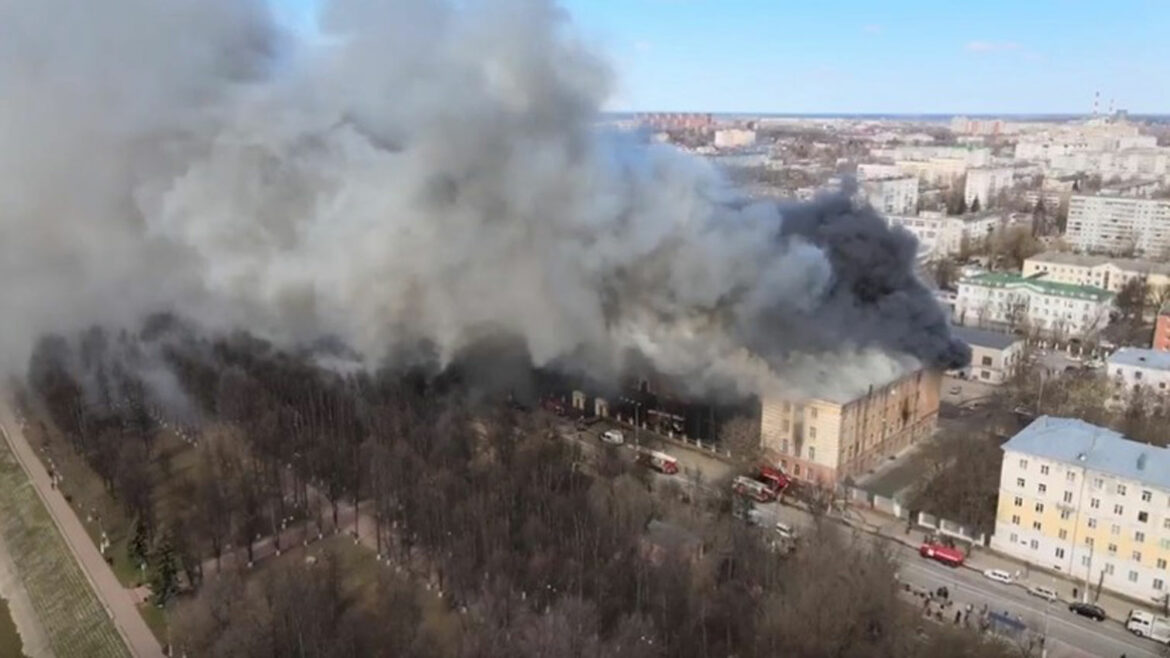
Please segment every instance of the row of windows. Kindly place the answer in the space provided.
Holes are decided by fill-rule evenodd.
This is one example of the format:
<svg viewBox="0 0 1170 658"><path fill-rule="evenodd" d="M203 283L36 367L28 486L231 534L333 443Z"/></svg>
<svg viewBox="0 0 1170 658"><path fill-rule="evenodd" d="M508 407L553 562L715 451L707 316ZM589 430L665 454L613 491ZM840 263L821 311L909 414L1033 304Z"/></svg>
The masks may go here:
<svg viewBox="0 0 1170 658"><path fill-rule="evenodd" d="M1160 591L1165 590L1165 582L1163 578L1155 577L1151 582L1153 589ZM1128 582L1135 583L1139 582L1140 574L1135 570L1130 570L1127 575ZM1110 562L1106 562L1103 568L1106 575L1115 575L1115 565ZM1056 547L1053 555L1058 559L1063 559L1067 553L1063 547ZM1081 567L1089 567L1091 563L1091 555L1084 555L1081 559ZM1039 550L1039 541L1034 539L1029 541L1029 547L1033 550ZM1165 560L1158 559L1157 569L1166 569L1167 564ZM1013 533L1009 538L1014 545L1019 543L1017 534ZM1140 552L1134 551L1132 559L1140 562ZM1110 544L1111 548L1110 554L1116 554L1116 547Z"/></svg>
<svg viewBox="0 0 1170 658"><path fill-rule="evenodd" d="M1128 492L1128 488L1126 484L1122 483L1116 483L1114 490L1117 495L1125 496ZM1093 479L1092 483L1092 487L1097 490L1101 490L1105 489L1105 479L1098 477ZM1143 489L1140 492L1140 497L1143 502L1151 502L1153 493L1151 490ZM1076 472L1072 470L1068 470L1064 473L1066 481L1072 483L1076 481ZM1051 474L1049 465L1043 464L1040 467L1040 475L1042 476ZM1027 459L1019 459L1019 468L1026 471L1029 463ZM1016 483L1018 487L1023 488L1027 485L1025 478L1017 478ZM1045 483L1038 483L1038 491L1042 493L1046 491L1047 488ZM1170 504L1170 498L1168 498L1168 504Z"/></svg>

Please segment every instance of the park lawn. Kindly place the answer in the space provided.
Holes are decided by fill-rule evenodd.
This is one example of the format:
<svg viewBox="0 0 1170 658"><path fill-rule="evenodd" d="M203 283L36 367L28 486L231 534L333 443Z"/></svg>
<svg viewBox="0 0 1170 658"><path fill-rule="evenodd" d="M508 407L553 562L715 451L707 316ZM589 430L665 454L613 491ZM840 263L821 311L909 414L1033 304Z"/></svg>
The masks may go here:
<svg viewBox="0 0 1170 658"><path fill-rule="evenodd" d="M88 658L128 658L130 654L65 543L27 476L15 458L6 442L0 441L0 529L30 600L33 609L44 628L51 648L56 656L84 656Z"/></svg>
<svg viewBox="0 0 1170 658"><path fill-rule="evenodd" d="M133 519L129 518L120 502L114 498L99 477L63 437L44 413L36 406L26 411L31 417L24 432L38 457L47 468L50 457L54 468L63 478L61 489L82 522L95 546L99 545L103 530L112 544L106 553L117 578L125 586L138 586L142 580L141 571L129 558L127 548L133 533ZM198 452L170 430L160 429L157 433L151 462L158 522L164 526L178 505L185 504L177 489L184 473L195 465ZM42 432L38 420L43 422L46 431Z"/></svg>

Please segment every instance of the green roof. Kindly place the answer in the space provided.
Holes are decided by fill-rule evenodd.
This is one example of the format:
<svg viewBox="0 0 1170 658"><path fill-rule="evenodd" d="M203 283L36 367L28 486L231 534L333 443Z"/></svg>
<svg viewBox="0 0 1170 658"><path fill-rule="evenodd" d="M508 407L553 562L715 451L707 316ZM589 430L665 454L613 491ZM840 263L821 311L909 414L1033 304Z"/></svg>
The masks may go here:
<svg viewBox="0 0 1170 658"><path fill-rule="evenodd" d="M1046 280L1039 276L1025 277L1012 273L986 273L962 279L960 283L1006 288L1026 287L1031 288L1042 294L1079 299L1088 299L1099 302L1107 300L1113 297L1114 293L1096 287L1063 283Z"/></svg>

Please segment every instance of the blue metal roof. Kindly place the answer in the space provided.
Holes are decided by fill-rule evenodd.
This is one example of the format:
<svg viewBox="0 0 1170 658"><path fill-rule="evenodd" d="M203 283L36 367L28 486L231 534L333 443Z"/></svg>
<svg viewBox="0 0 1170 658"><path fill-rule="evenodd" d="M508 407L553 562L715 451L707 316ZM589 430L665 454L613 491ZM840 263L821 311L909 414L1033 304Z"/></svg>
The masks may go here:
<svg viewBox="0 0 1170 658"><path fill-rule="evenodd" d="M1170 491L1170 449L1150 445L1128 439L1117 432L1076 419L1040 416L1001 447L1006 451L1012 451L1058 461L1144 483Z"/></svg>
<svg viewBox="0 0 1170 658"><path fill-rule="evenodd" d="M1164 352L1145 348L1123 347L1112 354L1107 360L1110 365L1123 365L1161 370L1170 370L1170 352Z"/></svg>
<svg viewBox="0 0 1170 658"><path fill-rule="evenodd" d="M1020 337L1005 333L962 326L952 326L951 331L952 335L959 338L970 345L1000 350L1006 349L1014 343L1022 341Z"/></svg>

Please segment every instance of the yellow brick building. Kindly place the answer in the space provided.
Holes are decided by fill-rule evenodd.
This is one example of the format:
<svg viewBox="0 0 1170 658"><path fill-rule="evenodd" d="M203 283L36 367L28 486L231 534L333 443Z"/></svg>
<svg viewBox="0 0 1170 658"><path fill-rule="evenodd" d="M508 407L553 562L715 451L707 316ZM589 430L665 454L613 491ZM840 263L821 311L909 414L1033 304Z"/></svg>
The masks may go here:
<svg viewBox="0 0 1170 658"><path fill-rule="evenodd" d="M1170 560L1170 450L1126 439L1116 432L1075 419L1044 417L1038 418L1004 445L995 532L991 547L1035 565L1067 573L1095 587L1100 581L1104 588L1147 601L1162 601L1168 593L1167 565Z"/></svg>

